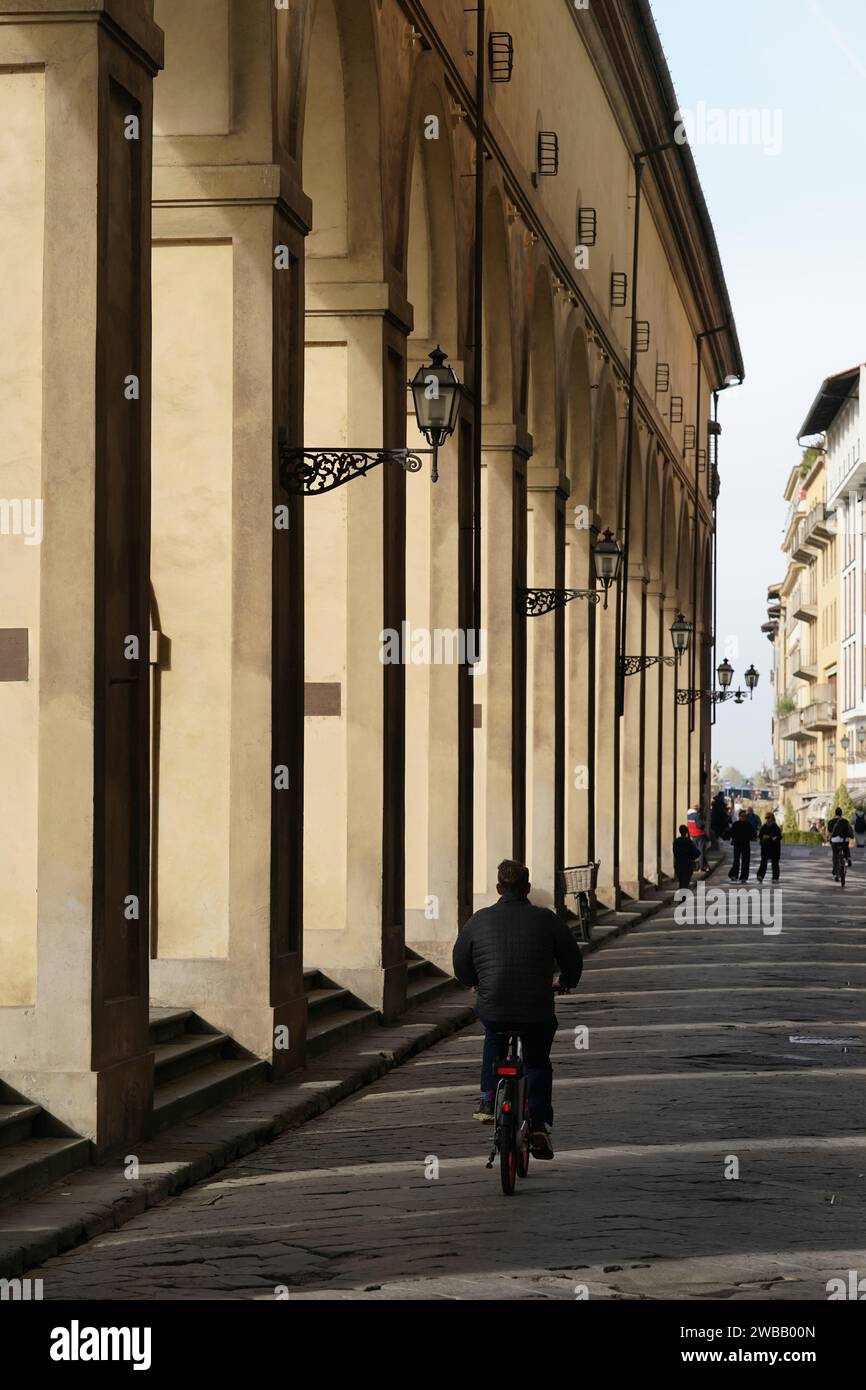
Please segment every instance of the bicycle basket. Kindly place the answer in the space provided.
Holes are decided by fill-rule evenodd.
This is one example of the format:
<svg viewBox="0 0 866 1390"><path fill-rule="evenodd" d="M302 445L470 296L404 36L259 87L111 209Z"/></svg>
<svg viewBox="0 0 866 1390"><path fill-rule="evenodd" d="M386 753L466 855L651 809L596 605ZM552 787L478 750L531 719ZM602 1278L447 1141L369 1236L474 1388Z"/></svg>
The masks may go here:
<svg viewBox="0 0 866 1390"><path fill-rule="evenodd" d="M564 868L560 872L560 881L563 895L575 895L581 893L589 894L595 891L600 860L592 863Z"/></svg>

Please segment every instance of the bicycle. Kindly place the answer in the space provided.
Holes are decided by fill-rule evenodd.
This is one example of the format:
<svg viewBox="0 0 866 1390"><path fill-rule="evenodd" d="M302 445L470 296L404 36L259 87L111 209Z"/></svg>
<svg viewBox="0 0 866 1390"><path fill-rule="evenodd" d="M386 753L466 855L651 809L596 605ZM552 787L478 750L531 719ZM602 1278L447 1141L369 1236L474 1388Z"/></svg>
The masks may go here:
<svg viewBox="0 0 866 1390"><path fill-rule="evenodd" d="M846 873L847 863L845 842L832 843L833 855L832 865L833 879L840 881L840 886L844 888L846 880Z"/></svg>
<svg viewBox="0 0 866 1390"><path fill-rule="evenodd" d="M498 1153L500 1161L500 1174L503 1193L509 1196L514 1194L517 1175L524 1179L528 1177L531 1148L531 1119L529 1107L527 1070L523 1054L522 1040L517 1032L509 1032L507 1055L497 1063L495 1070L498 1080L494 1103L494 1125L493 1144L486 1168L492 1169ZM557 996L571 995L571 987L564 986L555 981L554 990Z"/></svg>
<svg viewBox="0 0 866 1390"><path fill-rule="evenodd" d="M586 944L590 941L592 929L592 895L595 891L600 860L584 865L570 866L558 872L563 898L570 896L574 898L575 902L577 925L575 929L578 939Z"/></svg>

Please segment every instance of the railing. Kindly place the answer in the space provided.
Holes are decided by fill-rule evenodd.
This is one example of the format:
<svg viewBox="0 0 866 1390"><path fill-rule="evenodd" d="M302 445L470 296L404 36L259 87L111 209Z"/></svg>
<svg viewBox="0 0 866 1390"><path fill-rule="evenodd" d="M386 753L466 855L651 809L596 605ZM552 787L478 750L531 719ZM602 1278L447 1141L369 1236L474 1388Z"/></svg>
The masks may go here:
<svg viewBox="0 0 866 1390"><path fill-rule="evenodd" d="M835 726L836 720L836 704L829 700L817 700L810 703L803 712L803 727L807 729L823 726Z"/></svg>
<svg viewBox="0 0 866 1390"><path fill-rule="evenodd" d="M801 726L801 712L798 710L790 714L781 717L779 724L779 737L782 739L790 739L800 732Z"/></svg>

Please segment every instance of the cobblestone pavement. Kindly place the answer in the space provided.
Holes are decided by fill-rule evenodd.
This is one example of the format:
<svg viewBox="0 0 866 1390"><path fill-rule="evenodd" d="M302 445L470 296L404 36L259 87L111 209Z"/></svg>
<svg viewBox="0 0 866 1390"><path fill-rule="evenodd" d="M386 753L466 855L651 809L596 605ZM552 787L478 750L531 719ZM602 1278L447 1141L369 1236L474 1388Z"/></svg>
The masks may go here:
<svg viewBox="0 0 866 1390"><path fill-rule="evenodd" d="M576 1298L826 1298L827 1279L866 1273L866 923L866 860L856 860L845 891L831 883L825 851L786 850L781 887L782 931L770 935L758 924L680 925L669 908L589 959L579 991L561 1002L555 1047L556 1161L537 1164L512 1201L501 1196L497 1172L484 1169L489 1132L471 1119L480 1052L477 1027L455 1035L308 1124L112 1234L30 1272L45 1280L45 1298L216 1299L327 1298ZM589 1027L589 1048L575 1048L575 1027ZM732 887L721 870L706 889Z"/></svg>

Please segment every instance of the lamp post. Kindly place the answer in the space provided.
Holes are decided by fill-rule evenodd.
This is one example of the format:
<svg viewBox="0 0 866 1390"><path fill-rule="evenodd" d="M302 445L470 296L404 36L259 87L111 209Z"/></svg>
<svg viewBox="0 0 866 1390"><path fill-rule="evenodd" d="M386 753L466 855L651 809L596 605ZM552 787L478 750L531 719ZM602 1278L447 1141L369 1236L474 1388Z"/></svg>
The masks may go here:
<svg viewBox="0 0 866 1390"><path fill-rule="evenodd" d="M625 655L620 657L620 664L623 675L628 677L657 664L663 664L671 667L679 664L683 655L688 649L692 630L692 626L680 612L671 627L670 632L674 652L674 656L662 655L647 655L633 656Z"/></svg>
<svg viewBox="0 0 866 1390"><path fill-rule="evenodd" d="M686 689L677 691L677 703L693 705L703 698L715 704L733 700L738 706L745 702L746 692L739 688L735 690L731 689L734 672L734 668L728 660L724 659L718 667L716 673L719 689L706 690L697 688ZM753 666L744 674L750 697L760 678L758 670Z"/></svg>
<svg viewBox="0 0 866 1390"><path fill-rule="evenodd" d="M600 602L600 591L595 587L591 589L529 589L522 591L527 617L537 617L561 608L575 599L583 599L596 604ZM604 608L607 609L609 591L618 580L624 551L609 529L603 533L603 537L594 544L592 551L596 580L604 595Z"/></svg>
<svg viewBox="0 0 866 1390"><path fill-rule="evenodd" d="M426 449L388 448L288 447L286 430L280 429L279 444L281 482L286 492L308 496L322 495L365 475L380 464L395 464L408 472L418 472L422 467L422 455L432 454L431 482L438 481L438 450L455 429L459 413L462 387L452 368L447 365L447 355L438 346L430 355L430 361L422 365L410 384L418 428L431 447Z"/></svg>

